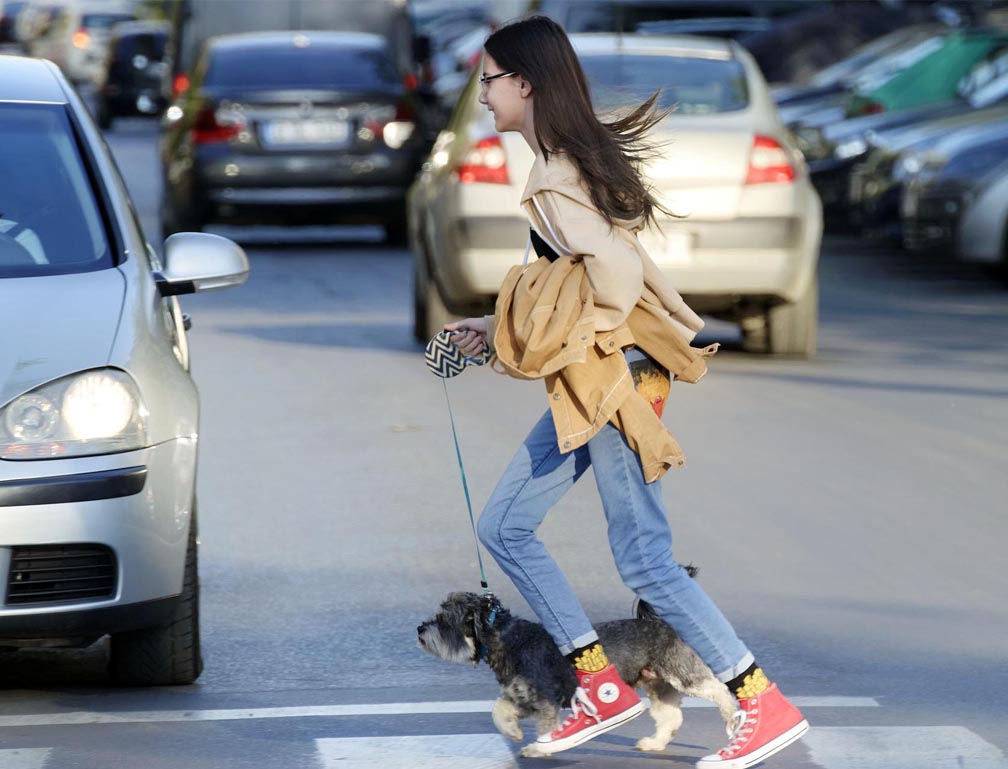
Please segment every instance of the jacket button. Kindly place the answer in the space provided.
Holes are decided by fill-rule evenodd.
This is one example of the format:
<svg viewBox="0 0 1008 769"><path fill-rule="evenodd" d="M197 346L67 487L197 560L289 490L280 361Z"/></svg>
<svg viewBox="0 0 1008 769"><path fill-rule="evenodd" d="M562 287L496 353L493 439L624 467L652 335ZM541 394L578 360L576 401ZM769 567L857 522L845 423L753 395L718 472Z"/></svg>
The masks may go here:
<svg viewBox="0 0 1008 769"><path fill-rule="evenodd" d="M560 400L561 396L559 393L554 393L553 395L553 399L556 400Z"/></svg>
<svg viewBox="0 0 1008 769"><path fill-rule="evenodd" d="M564 448L570 448L570 441L566 441L564 444Z"/></svg>
<svg viewBox="0 0 1008 769"><path fill-rule="evenodd" d="M610 341L609 346L610 348L614 347L614 342L612 341Z"/></svg>
<svg viewBox="0 0 1008 769"><path fill-rule="evenodd" d="M581 341L585 341L587 340L587 336L584 336L584 335L580 337Z"/></svg>

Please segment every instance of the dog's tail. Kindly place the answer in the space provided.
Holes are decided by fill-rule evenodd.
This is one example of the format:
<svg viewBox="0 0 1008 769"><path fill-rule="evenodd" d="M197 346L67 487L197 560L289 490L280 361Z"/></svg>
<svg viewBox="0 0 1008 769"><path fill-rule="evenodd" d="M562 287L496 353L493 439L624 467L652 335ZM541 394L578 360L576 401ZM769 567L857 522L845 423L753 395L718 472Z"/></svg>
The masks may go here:
<svg viewBox="0 0 1008 769"><path fill-rule="evenodd" d="M638 597L634 601L632 609L632 613L637 619L648 620L660 620L661 618L655 610L649 603ZM684 566L686 571L691 578L695 578L699 569L691 564Z"/></svg>

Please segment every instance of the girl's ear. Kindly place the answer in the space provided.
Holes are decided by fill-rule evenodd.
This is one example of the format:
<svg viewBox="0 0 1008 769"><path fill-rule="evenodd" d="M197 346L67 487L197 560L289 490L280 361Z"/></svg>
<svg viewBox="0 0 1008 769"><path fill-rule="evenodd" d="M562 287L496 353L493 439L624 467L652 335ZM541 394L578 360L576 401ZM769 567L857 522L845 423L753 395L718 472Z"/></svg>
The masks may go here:
<svg viewBox="0 0 1008 769"><path fill-rule="evenodd" d="M519 85L520 93L522 97L527 97L531 95L532 91L532 86L530 82L523 78L519 76Z"/></svg>

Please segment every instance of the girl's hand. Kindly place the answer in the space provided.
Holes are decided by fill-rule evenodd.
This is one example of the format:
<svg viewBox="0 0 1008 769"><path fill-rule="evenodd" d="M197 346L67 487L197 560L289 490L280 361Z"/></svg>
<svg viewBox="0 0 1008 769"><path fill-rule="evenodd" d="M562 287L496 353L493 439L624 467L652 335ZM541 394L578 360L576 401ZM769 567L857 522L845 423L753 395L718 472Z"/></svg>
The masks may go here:
<svg viewBox="0 0 1008 769"><path fill-rule="evenodd" d="M466 355L470 357L480 357L488 346L486 337L487 331L487 326L485 318L468 318L463 320L445 324L444 329L453 332L451 336L452 343Z"/></svg>

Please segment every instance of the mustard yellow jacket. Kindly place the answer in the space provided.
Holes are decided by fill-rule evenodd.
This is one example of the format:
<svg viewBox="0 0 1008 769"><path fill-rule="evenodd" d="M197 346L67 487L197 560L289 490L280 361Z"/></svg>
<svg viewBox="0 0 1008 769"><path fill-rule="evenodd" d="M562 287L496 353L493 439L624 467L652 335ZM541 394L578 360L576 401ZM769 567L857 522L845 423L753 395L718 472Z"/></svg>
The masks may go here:
<svg viewBox="0 0 1008 769"><path fill-rule="evenodd" d="M682 448L643 398L637 396L622 350L636 344L679 380L696 383L706 372L706 360L717 348L695 349L689 343L704 324L673 288L636 239L639 222L618 222L611 228L596 210L575 166L563 155L553 154L548 163L537 157L521 202L533 227L562 257L553 262L543 258L511 269L504 280L488 330L495 356L494 369L521 379L544 378L561 453L581 447L609 421L622 431L641 459L647 483L659 479L669 467L683 466Z"/></svg>

